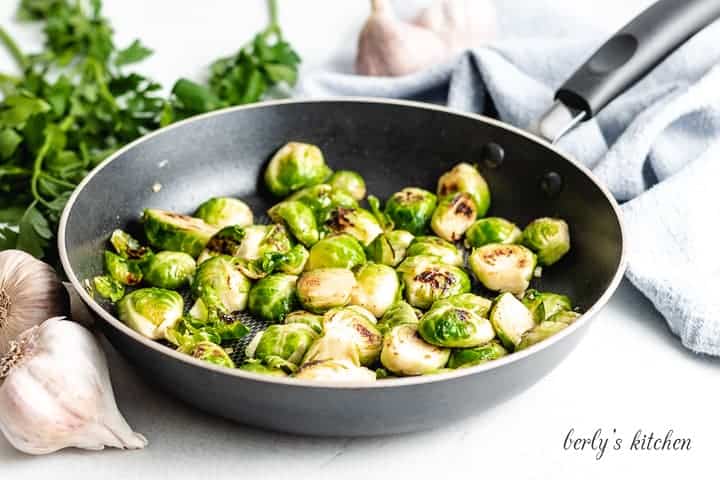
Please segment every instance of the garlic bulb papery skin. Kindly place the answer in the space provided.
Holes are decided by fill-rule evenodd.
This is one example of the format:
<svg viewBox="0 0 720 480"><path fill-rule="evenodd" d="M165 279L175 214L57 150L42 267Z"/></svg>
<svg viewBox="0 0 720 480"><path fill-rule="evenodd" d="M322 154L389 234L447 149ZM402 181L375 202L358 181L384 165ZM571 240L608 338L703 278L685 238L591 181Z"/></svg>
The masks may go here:
<svg viewBox="0 0 720 480"><path fill-rule="evenodd" d="M457 53L467 49L484 45L490 43L495 37L497 33L497 14L493 2L489 0L437 0L420 13L414 22L416 25L433 31L445 41L449 54Z"/></svg>
<svg viewBox="0 0 720 480"><path fill-rule="evenodd" d="M447 48L445 42L438 35L433 32L397 18L389 0L372 0L372 11L361 32L358 41L358 48L355 66L356 72L363 75L380 76L399 76L409 74L440 61L445 57Z"/></svg>
<svg viewBox="0 0 720 480"><path fill-rule="evenodd" d="M5 250L0 253L0 357L6 354L9 349L9 342L29 328L39 324L51 317L68 315L69 303L66 289L60 281L53 268L23 251L17 250Z"/></svg>
<svg viewBox="0 0 720 480"><path fill-rule="evenodd" d="M0 362L0 396L0 429L10 443L20 451L36 455L49 453L68 447L74 447L91 450L101 450L106 446L119 448L138 449L147 446L146 438L133 431L119 412L115 401L104 354L93 335L79 324L59 318L53 318L26 331L13 342L11 350Z"/></svg>

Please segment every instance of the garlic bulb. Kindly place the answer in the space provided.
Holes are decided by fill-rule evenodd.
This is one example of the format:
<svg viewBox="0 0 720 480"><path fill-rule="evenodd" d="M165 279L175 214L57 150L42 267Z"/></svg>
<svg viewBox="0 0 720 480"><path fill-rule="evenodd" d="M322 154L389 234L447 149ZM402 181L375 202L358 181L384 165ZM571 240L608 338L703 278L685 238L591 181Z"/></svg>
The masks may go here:
<svg viewBox="0 0 720 480"><path fill-rule="evenodd" d="M5 355L9 349L9 342L21 333L33 326L41 323L51 317L64 315L68 314L68 302L67 291L59 280L54 270L48 265L23 251L17 250L5 250L0 253L0 356Z"/></svg>
<svg viewBox="0 0 720 480"><path fill-rule="evenodd" d="M99 450L106 446L133 449L146 447L148 441L140 434L133 432L117 409L104 355L93 335L79 324L59 318L51 318L40 325L32 327L13 341L11 351L0 360L0 380L5 379L0 386L0 430L14 447L29 454L46 454L68 447Z"/></svg>
<svg viewBox="0 0 720 480"><path fill-rule="evenodd" d="M436 0L412 22L406 22L396 17L389 0L372 0L372 11L359 37L355 68L357 73L365 75L382 76L398 76L412 73L449 58L463 50L489 43L496 34L496 15L492 0Z"/></svg>

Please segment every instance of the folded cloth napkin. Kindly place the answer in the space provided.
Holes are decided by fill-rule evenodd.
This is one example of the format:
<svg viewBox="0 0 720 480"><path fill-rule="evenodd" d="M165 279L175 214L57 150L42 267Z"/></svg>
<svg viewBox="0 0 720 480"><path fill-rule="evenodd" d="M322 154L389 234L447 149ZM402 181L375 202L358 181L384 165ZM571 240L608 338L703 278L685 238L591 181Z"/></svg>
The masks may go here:
<svg viewBox="0 0 720 480"><path fill-rule="evenodd" d="M720 22L716 22L690 40L640 83L609 105L597 118L581 125L561 140L558 146L592 169L622 203L627 229L629 261L628 279L649 298L685 346L696 352L720 356L720 296L716 289L720 282L720 241L715 233L720 233L720 79ZM419 73L399 78L375 78L328 72L308 74L298 89L301 96L353 95L404 98L447 103L450 107L485 114L491 105L500 119L525 129L551 105L555 89L620 25L601 26L594 11L572 23L564 17L562 28L552 28L558 21L556 0L528 2L496 2L506 34L493 45L466 52L454 60Z"/></svg>

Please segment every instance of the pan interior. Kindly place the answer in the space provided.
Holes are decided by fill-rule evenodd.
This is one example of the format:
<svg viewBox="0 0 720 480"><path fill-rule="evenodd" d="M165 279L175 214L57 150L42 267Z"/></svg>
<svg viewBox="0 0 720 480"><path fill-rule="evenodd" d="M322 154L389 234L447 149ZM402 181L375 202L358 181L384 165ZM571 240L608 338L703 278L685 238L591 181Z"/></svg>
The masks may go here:
<svg viewBox="0 0 720 480"><path fill-rule="evenodd" d="M617 215L606 195L582 170L549 147L500 124L443 110L408 104L339 100L279 103L225 111L183 123L148 137L123 151L91 177L77 195L67 217L64 240L71 270L80 281L102 274L102 254L112 230L122 227L143 238L138 220L144 208L159 208L189 214L202 202L211 196L236 196L247 202L259 218L278 200L267 193L260 181L264 167L272 153L289 140L318 144L331 168L356 170L365 177L369 191L383 199L405 186L419 186L434 191L438 176L459 162L475 163L491 187L492 203L489 215L507 217L521 226L540 216L559 216L571 225L572 251L556 265L543 270L542 277L533 281L534 288L568 294L583 311L591 307L603 294L621 265L622 235ZM244 316L255 331L263 324ZM98 301L101 307L114 314L111 304ZM235 348L237 361L242 355L242 348Z"/></svg>

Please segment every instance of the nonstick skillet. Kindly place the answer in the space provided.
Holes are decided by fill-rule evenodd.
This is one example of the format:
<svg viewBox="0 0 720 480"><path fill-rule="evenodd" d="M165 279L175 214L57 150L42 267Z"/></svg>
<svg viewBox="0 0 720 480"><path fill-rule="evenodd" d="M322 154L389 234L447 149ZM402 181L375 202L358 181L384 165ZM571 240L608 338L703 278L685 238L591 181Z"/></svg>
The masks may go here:
<svg viewBox="0 0 720 480"><path fill-rule="evenodd" d="M59 244L61 260L69 279L95 315L106 337L152 384L201 409L245 423L275 430L318 435L373 435L412 431L445 424L490 407L522 391L548 373L577 345L593 318L615 291L625 270L624 239L618 206L610 194L588 171L550 144L578 122L588 119L647 72L684 41L720 15L719 0L659 1L615 35L558 91L556 103L538 123L537 130L545 139L492 119L425 104L391 100L337 99L270 102L218 111L175 124L136 141L109 157L84 180L70 199L60 221ZM569 222L574 248L558 265L545 271L535 288L568 294L585 314L569 328L531 348L484 365L431 376L389 379L365 385L328 384L264 376L205 363L141 336L114 317L112 307L96 300L85 290L83 281L103 272L101 255L112 230L136 224L145 206L188 213L210 196L235 196L244 199L258 215L275 202L258 181L270 154L290 139L319 145L331 167L360 171L372 192L383 199L408 184L433 190L438 176L459 162L476 163L492 189L493 203L491 214L511 218L523 225L537 216L560 216ZM248 317L248 324L258 329L259 322Z"/></svg>

